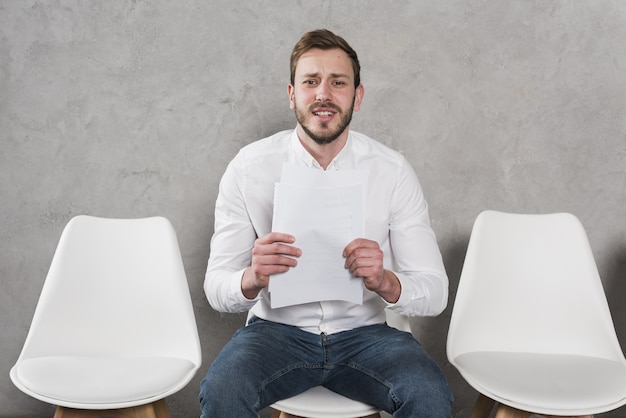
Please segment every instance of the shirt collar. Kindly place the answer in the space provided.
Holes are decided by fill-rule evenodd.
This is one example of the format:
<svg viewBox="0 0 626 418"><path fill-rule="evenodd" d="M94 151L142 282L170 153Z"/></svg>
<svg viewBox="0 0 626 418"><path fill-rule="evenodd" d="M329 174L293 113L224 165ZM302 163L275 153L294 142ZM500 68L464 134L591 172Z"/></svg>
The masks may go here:
<svg viewBox="0 0 626 418"><path fill-rule="evenodd" d="M291 135L291 142L297 158L301 163L310 168L316 168L321 169L320 165L315 159L304 147L298 138L297 131L294 129ZM352 132L349 130L348 138L345 145L338 154L331 162L326 170L339 170L345 167L350 154L352 139Z"/></svg>

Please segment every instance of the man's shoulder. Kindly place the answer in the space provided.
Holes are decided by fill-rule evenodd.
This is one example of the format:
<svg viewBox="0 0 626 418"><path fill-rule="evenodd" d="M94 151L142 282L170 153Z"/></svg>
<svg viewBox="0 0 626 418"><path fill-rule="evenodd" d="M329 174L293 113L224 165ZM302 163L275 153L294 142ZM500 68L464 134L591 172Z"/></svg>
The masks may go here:
<svg viewBox="0 0 626 418"><path fill-rule="evenodd" d="M355 152L369 156L375 155L381 158L388 160L392 163L398 164L405 160L403 154L380 141L372 138L362 133L355 131L350 131L351 139Z"/></svg>
<svg viewBox="0 0 626 418"><path fill-rule="evenodd" d="M242 147L230 163L239 169L254 172L259 169L267 170L271 167L275 166L282 167L282 161L284 161L288 152L292 130L285 130L261 139L258 139Z"/></svg>
<svg viewBox="0 0 626 418"><path fill-rule="evenodd" d="M241 148L241 152L246 153L273 152L275 152L281 149L280 144L285 146L289 143L292 133L293 133L293 129L278 132L270 136L260 139L255 140Z"/></svg>

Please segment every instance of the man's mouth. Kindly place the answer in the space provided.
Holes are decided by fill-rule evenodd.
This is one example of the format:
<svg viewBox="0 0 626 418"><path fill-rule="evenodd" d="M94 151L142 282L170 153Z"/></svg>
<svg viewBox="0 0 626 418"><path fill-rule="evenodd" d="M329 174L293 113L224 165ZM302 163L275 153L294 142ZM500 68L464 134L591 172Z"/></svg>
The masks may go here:
<svg viewBox="0 0 626 418"><path fill-rule="evenodd" d="M340 109L334 105L330 103L328 103L321 105L317 103L311 106L311 111L316 117L323 118L329 118L340 112Z"/></svg>

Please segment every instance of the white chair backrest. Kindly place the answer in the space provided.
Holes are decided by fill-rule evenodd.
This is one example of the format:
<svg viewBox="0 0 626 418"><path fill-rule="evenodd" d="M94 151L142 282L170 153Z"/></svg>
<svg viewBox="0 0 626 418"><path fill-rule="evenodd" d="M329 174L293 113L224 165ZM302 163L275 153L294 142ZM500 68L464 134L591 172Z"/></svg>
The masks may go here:
<svg viewBox="0 0 626 418"><path fill-rule="evenodd" d="M20 358L56 355L78 355L169 356L188 359L199 366L201 361L199 339L187 281L174 229L167 219L160 217L137 219L109 219L78 215L70 221L63 231L41 294L27 339Z"/></svg>
<svg viewBox="0 0 626 418"><path fill-rule="evenodd" d="M447 343L448 358L455 358L464 352L489 351L580 354L623 360L602 285L584 228L576 217L567 213L533 215L485 211L477 217L472 232L454 304Z"/></svg>

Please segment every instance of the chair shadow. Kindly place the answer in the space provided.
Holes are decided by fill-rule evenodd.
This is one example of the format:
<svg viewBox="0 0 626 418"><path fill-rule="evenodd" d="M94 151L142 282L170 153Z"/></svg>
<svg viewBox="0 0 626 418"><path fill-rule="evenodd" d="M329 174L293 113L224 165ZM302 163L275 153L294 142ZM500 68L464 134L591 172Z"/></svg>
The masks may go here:
<svg viewBox="0 0 626 418"><path fill-rule="evenodd" d="M626 293L626 241L618 241L611 246L612 252L608 258L608 264L605 271L600 271L613 321L622 351L626 353L626 306L623 302L623 297Z"/></svg>
<svg viewBox="0 0 626 418"><path fill-rule="evenodd" d="M453 417L465 417L469 416L477 395L474 389L468 385L455 368L450 363L447 358L446 349L447 335L450 323L452 310L454 304L469 240L471 229L462 235L456 236L454 242L444 243L440 248L449 280L449 293L448 306L439 316L432 318L413 318L411 322L413 333L429 354L442 368L451 387L455 400L453 407Z"/></svg>

